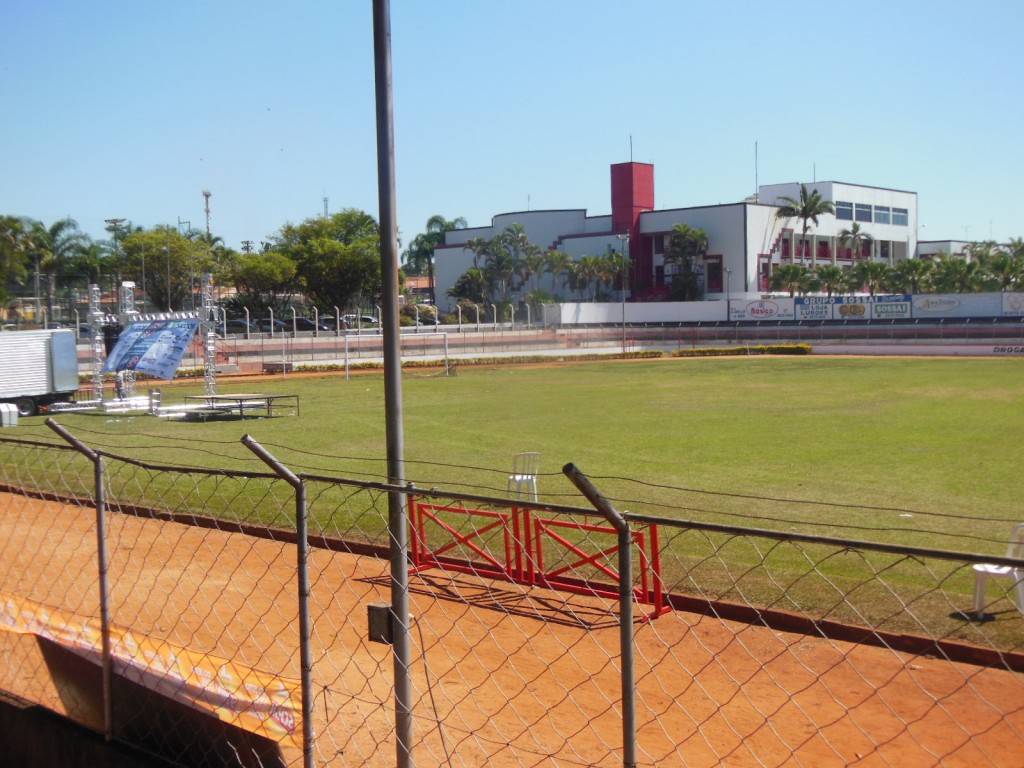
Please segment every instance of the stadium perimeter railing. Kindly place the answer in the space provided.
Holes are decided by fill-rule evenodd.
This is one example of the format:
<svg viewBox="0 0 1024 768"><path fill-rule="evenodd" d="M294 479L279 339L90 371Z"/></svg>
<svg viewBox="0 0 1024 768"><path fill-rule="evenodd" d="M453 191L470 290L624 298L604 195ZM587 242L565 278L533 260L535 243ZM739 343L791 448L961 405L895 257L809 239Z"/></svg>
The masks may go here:
<svg viewBox="0 0 1024 768"><path fill-rule="evenodd" d="M986 344L1019 346L1024 340L1024 321L996 318L940 322L886 321L816 322L804 321L726 322L641 324L563 327L488 325L441 326L436 332L407 329L401 335L402 357L407 360L444 357L477 357L548 354L563 351L577 353L609 347L625 347L627 351L687 349L704 346L741 346L789 342L815 344ZM256 371L271 367L279 371L282 362L297 368L347 362L353 365L382 358L382 336L376 333L338 335L324 332L318 338L305 331L294 335L252 334L249 339L235 333L217 341L218 364L235 364L243 370ZM184 363L197 369L203 366L203 345L196 343ZM88 357L84 345L81 350L83 362Z"/></svg>
<svg viewBox="0 0 1024 768"><path fill-rule="evenodd" d="M0 687L117 739L186 765L401 765L611 766L616 765L1019 765L1024 749L1024 623L1005 586L987 591L984 621L971 621L974 563L1024 567L1012 559L617 512L620 529L589 507L538 504L286 470L259 472L162 466L91 448L64 432L65 442L0 438L0 618ZM389 498L408 498L410 547L399 567L408 581L410 617L400 622L378 607L391 601ZM625 581L632 618L617 597L621 542L635 555ZM413 653L408 664L396 664L385 641L391 632L405 632ZM402 718L412 719L411 743L395 744ZM404 685L410 694L407 711L395 701ZM70 659L88 658L84 673Z"/></svg>

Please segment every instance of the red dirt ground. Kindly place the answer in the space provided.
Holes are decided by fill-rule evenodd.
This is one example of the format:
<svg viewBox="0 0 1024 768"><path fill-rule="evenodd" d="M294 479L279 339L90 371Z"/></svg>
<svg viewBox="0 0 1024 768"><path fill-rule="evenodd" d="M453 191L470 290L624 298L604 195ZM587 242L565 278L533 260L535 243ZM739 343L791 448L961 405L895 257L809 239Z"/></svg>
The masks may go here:
<svg viewBox="0 0 1024 768"><path fill-rule="evenodd" d="M640 766L737 766L1019 766L1024 764L1024 686L1019 675L676 612L636 626ZM618 695L619 675L614 603L432 571L410 581L417 765L612 766L622 764ZM239 534L115 514L109 517L112 622L151 636L297 679L295 552L290 545ZM395 765L391 648L366 641L366 605L389 600L387 561L315 549L311 556L318 765ZM0 591L87 615L97 614L93 510L0 493ZM52 675L33 638L0 631L0 687L61 713L84 718ZM299 752L291 747L283 751L288 764L299 764Z"/></svg>

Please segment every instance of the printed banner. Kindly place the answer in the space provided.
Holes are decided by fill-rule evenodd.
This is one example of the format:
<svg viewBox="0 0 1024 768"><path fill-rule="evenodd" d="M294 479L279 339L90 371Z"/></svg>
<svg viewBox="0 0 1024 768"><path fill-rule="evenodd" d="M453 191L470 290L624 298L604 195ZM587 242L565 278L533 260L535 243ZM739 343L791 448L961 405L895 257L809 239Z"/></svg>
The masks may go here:
<svg viewBox="0 0 1024 768"><path fill-rule="evenodd" d="M1002 295L1002 316L1019 316L1024 315L1024 292L1004 292Z"/></svg>
<svg viewBox="0 0 1024 768"><path fill-rule="evenodd" d="M911 315L911 305L912 297L908 295L880 295L874 297L866 296L802 297L794 299L796 320L878 320L909 319Z"/></svg>
<svg viewBox="0 0 1024 768"><path fill-rule="evenodd" d="M160 378L173 379L183 357L188 348L199 325L198 318L133 322L124 329L104 365L104 372L109 373L125 370L135 370Z"/></svg>
<svg viewBox="0 0 1024 768"><path fill-rule="evenodd" d="M173 646L164 641L111 626L110 647L115 672L150 690L250 732L262 735L279 742L287 740L301 749L301 686L298 681L259 671L231 661ZM99 619L86 618L40 604L22 597L0 594L0 629L46 638L97 664L102 664L102 639Z"/></svg>
<svg viewBox="0 0 1024 768"><path fill-rule="evenodd" d="M731 302L729 320L740 321L760 320L767 321L790 320L795 319L795 306L794 299L784 298L751 301L735 300Z"/></svg>

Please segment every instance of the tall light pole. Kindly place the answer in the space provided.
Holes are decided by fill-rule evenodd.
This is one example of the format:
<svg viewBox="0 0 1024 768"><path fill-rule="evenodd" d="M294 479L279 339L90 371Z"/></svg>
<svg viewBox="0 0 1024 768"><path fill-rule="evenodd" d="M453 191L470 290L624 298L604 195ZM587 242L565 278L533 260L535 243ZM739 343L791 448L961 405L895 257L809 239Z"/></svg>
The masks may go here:
<svg viewBox="0 0 1024 768"><path fill-rule="evenodd" d="M729 267L725 267L726 283L726 290L727 312L727 321L731 319L731 284L730 286L732 269Z"/></svg>
<svg viewBox="0 0 1024 768"><path fill-rule="evenodd" d="M147 310L147 305L148 295L146 291L146 277L145 244L143 244L141 250L141 263L142 269L141 273L142 293L142 305L144 314Z"/></svg>
<svg viewBox="0 0 1024 768"><path fill-rule="evenodd" d="M163 249L166 260L167 272L166 292L167 306L167 310L169 313L173 311L171 303L171 272L170 249L166 244Z"/></svg>
<svg viewBox="0 0 1024 768"><path fill-rule="evenodd" d="M118 242L119 226L127 220L123 218L113 218L104 220L106 224L110 225L112 230L114 245L114 251L115 261L118 256ZM116 276L115 279L114 292L115 296L119 296L120 270L115 271Z"/></svg>
<svg viewBox="0 0 1024 768"><path fill-rule="evenodd" d="M620 242L622 250L621 294L622 348L624 354L626 350L626 326L625 301L628 271L628 261L629 233L617 235L615 236Z"/></svg>
<svg viewBox="0 0 1024 768"><path fill-rule="evenodd" d="M193 251L192 232L191 221L182 221L179 217L178 221L179 233L187 239L189 243L189 267L190 275L189 284L190 306L194 312L195 306L195 289ZM186 308L182 305L182 312Z"/></svg>

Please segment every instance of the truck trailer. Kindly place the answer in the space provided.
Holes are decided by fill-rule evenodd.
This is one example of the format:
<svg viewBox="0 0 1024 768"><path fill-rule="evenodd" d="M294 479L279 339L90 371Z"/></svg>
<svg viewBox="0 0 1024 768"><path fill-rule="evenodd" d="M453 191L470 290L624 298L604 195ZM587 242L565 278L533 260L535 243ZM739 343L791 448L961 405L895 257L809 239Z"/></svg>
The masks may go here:
<svg viewBox="0 0 1024 768"><path fill-rule="evenodd" d="M70 401L79 388L79 380L75 331L68 329L0 332L0 402L14 403L21 417L34 416L40 409L53 403Z"/></svg>

